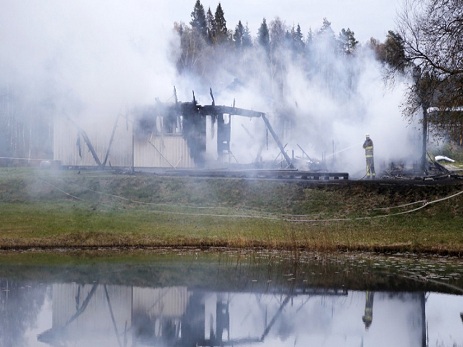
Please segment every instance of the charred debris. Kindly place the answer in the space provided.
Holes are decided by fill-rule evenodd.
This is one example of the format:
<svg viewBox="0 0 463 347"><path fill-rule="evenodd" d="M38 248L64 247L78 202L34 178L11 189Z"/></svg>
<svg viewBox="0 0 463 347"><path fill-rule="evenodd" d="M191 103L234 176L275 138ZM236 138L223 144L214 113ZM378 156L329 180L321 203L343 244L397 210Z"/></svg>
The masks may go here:
<svg viewBox="0 0 463 347"><path fill-rule="evenodd" d="M278 146L285 161L286 165L285 169L295 169L294 165L291 159L285 151L283 146L279 138L273 129L265 113L233 106L216 105L212 89L210 89L210 95L213 102L209 105L202 105L197 102L194 91L192 101L188 102L184 102L178 101L176 92L174 88L175 103L163 103L157 100L154 106L139 112L136 125L135 132L136 136L140 138L146 138L153 134L157 135L168 134L178 134L182 135L188 146L190 155L194 161L196 168L205 168L206 136L206 118L210 116L212 126L217 125L217 150L218 160L222 162L226 155L230 154L230 146L232 126L232 117L239 116L262 119L266 127L267 132L269 132Z"/></svg>
<svg viewBox="0 0 463 347"><path fill-rule="evenodd" d="M126 132L115 135L118 124L119 115L111 132L110 129L90 129L94 136L89 136L85 130L74 121L68 119L78 132L77 149L72 157L74 165L66 161L65 167L104 169L110 167L115 170L126 170L129 166L132 171L188 175L262 177L277 178L328 179L348 179L348 173L328 172L324 163L309 157L303 149L299 146L303 154L303 158L296 158L293 150L291 158L265 113L249 109L239 108L235 106L216 105L212 89L210 89L211 104L203 105L197 102L194 91L190 102L179 101L174 87L174 102L162 102L157 99L153 105L136 108L126 115ZM234 117L246 117L262 120L262 127L265 133L254 163L240 163L231 151L232 127ZM273 139L279 150L273 160L263 161L260 155L263 149ZM212 145L208 140L208 134L216 142L217 157L213 161L207 155L211 155L209 150L206 156L207 146ZM71 146L57 146L59 153L63 147L72 152ZM207 126L211 127L212 134L207 133ZM87 147L89 155L83 151L83 146ZM129 132L132 140L128 141ZM152 154L157 155L154 160ZM59 157L54 160L60 161Z"/></svg>
<svg viewBox="0 0 463 347"><path fill-rule="evenodd" d="M386 168L381 173L380 177L383 179L418 180L433 181L451 179L463 179L463 175L461 175L460 170L453 167L442 164L437 160L428 154L426 163L425 172L422 172L418 163L409 168L404 162L390 162Z"/></svg>
<svg viewBox="0 0 463 347"><path fill-rule="evenodd" d="M271 124L265 113L233 106L216 105L212 89L210 89L211 105L202 105L197 102L194 91L192 101L188 102L178 101L176 91L174 87L175 102L168 104L156 100L156 104L150 109L139 115L136 130L137 136L147 137L153 134L181 134L186 142L197 169L203 169L206 165L204 157L206 149L206 117L210 117L212 125L217 124L217 156L219 162L224 162L226 157L230 155L230 146L232 127L232 116L240 116L262 119L267 133L267 146L270 133L280 151L276 159L281 158L279 162L275 161L271 164L255 162L246 166L236 166L242 169L250 169L254 171L246 171L246 175L283 178L322 179L348 179L350 174L343 172L329 172L325 163L309 156L299 144L299 150L303 153L302 158L296 158L288 155L287 151ZM403 162L391 162L383 169L378 177L384 179L438 180L451 177L456 178L463 178L429 157L428 165L425 172L420 171L418 164L408 168ZM216 172L210 169L202 172L196 171L196 175L200 174L224 176L224 171ZM162 117L162 124L157 123L156 119L158 116ZM236 170L231 170L230 174L236 175Z"/></svg>
<svg viewBox="0 0 463 347"><path fill-rule="evenodd" d="M201 105L197 101L193 90L192 101L186 102L179 101L174 87L174 102L166 103L162 102L157 99L154 105L137 109L132 113L133 119L133 137L140 141L149 141L154 136L160 137L169 136L182 137L193 162L193 167L178 169L174 166L160 167L154 167L149 171L187 175L260 177L279 178L297 178L313 180L348 179L350 174L343 172L329 172L324 163L313 159L298 145L303 154L303 158L290 157L265 113L248 109L232 106L216 105L212 89L210 89L211 105ZM227 165L225 171L223 165L218 169L212 169L206 161L207 125L206 119L210 116L210 123L216 132L215 136L217 143L217 162L223 164L233 156L230 149L232 128L232 119L236 116L261 119L267 133L266 139L273 138L279 149L279 154L272 163L263 163L256 160L253 164ZM397 179L438 180L448 178L459 178L463 177L429 157L428 164L425 172L420 171L417 164L410 168L403 163L392 162L385 165L377 177L383 179ZM79 133L91 153L98 168L104 168L106 164L111 165L108 158L114 138L115 124L106 152L100 160L86 132L75 124L78 128ZM132 152L132 164L131 171L136 172ZM79 154L81 150L79 142ZM136 168L142 170L146 168Z"/></svg>
<svg viewBox="0 0 463 347"><path fill-rule="evenodd" d="M212 126L216 125L217 157L219 163L224 163L232 154L230 148L232 128L232 119L237 116L255 118L260 118L265 126L267 143L270 136L275 142L279 149L279 153L274 163L269 164L256 161L250 164L228 166L228 175L236 175L239 170L243 176L256 176L286 178L323 179L348 179L348 173L334 173L323 170L323 164L310 158L301 147L300 148L306 157L302 160L289 156L284 146L265 113L248 109L240 108L233 106L216 105L212 89L210 89L211 105L202 105L197 102L194 91L192 101L182 102L178 100L174 88L175 103L163 103L156 99L155 105L138 113L135 129L135 133L138 138L148 138L153 134L157 135L168 134L177 134L182 136L187 144L189 153L195 164L196 174L213 175L223 175L227 173L223 170L203 169L207 167L205 158L206 146L206 129L207 125L206 118L210 117ZM301 171L301 160L305 163L304 171ZM308 167L306 163L311 163L313 167ZM187 174L192 174L193 170L189 170ZM277 162L279 156L281 160Z"/></svg>

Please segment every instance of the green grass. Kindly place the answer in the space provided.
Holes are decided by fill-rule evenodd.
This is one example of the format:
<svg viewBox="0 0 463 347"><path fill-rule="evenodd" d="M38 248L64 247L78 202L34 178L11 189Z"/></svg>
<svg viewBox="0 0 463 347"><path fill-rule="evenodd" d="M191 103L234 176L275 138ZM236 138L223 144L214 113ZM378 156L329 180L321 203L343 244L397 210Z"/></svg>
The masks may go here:
<svg viewBox="0 0 463 347"><path fill-rule="evenodd" d="M401 205L423 200L432 201L463 191L463 182L459 181L451 184L412 184L408 182L389 182L385 184L375 184L371 182L353 182L349 184L303 183L292 182L170 177L160 177L152 175L118 175L107 172L86 172L21 169L3 169L0 173L0 249L62 247L68 248L127 247L217 247L321 250L325 251L340 250L391 252L423 252L458 255L463 254L463 193L408 214L393 215L421 206L417 204L396 208Z"/></svg>

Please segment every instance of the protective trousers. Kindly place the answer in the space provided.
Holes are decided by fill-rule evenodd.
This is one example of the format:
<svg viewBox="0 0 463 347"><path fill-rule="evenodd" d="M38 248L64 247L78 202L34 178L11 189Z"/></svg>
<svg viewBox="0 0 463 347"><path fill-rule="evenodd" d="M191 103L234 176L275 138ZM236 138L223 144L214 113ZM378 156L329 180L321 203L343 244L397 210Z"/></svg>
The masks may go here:
<svg viewBox="0 0 463 347"><path fill-rule="evenodd" d="M370 156L366 157L366 177L369 178L375 178L374 157L373 159L373 156Z"/></svg>

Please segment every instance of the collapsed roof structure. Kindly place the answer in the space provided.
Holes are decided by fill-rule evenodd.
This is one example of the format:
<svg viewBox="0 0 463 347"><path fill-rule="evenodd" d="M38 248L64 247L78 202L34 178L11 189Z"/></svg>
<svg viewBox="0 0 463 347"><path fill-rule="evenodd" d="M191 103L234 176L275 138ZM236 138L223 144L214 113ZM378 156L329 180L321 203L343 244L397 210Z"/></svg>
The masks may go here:
<svg viewBox="0 0 463 347"><path fill-rule="evenodd" d="M262 119L267 131L271 134L285 160L286 168L293 168L293 164L272 126L265 113L233 106L216 105L211 89L212 104L202 105L198 103L193 92L193 101L185 102L178 101L175 93L175 103L164 103L157 100L153 106L135 109L130 115L122 117L118 115L112 129L91 123L83 125L76 120L68 119L59 119L55 121L54 151L56 160L67 166L94 166L102 168L108 165L114 167L136 167L143 168L156 167L179 168L203 168L206 163L205 157L206 147L206 118L210 117L211 124L216 127L217 151L218 162L223 162L230 149L232 116L238 116ZM125 127L121 123L121 118L126 118ZM72 136L69 131L76 133L76 137ZM88 148L87 152L82 149Z"/></svg>

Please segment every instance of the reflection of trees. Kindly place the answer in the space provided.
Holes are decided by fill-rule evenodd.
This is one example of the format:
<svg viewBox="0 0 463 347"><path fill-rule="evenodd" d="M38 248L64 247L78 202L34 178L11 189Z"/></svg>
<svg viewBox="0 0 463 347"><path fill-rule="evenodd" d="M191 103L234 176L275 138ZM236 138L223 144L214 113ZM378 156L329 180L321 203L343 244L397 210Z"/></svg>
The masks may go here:
<svg viewBox="0 0 463 347"><path fill-rule="evenodd" d="M38 313L44 301L45 297L46 287L27 282L17 282L4 279L0 279L0 346L23 346L26 344L25 337L25 332L35 324Z"/></svg>

